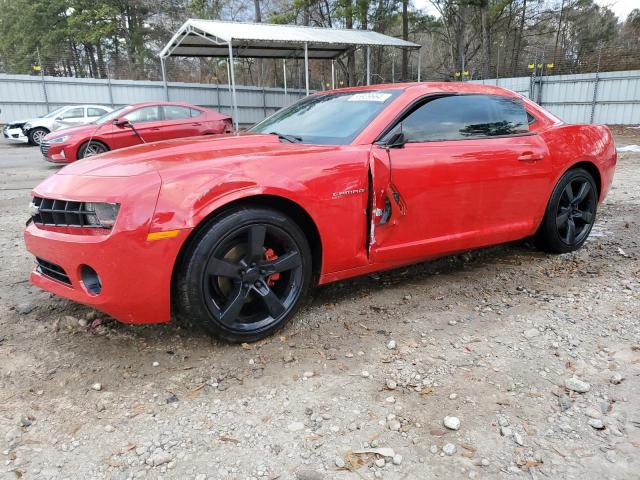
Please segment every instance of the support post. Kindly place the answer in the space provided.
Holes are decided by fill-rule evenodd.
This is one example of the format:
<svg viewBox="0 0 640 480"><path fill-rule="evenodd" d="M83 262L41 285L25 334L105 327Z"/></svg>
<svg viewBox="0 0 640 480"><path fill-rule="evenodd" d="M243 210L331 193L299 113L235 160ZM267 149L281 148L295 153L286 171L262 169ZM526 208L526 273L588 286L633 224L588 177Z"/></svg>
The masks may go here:
<svg viewBox="0 0 640 480"><path fill-rule="evenodd" d="M284 94L285 106L287 102L287 74L286 63L286 59L283 59L283 69L284 89Z"/></svg>
<svg viewBox="0 0 640 480"><path fill-rule="evenodd" d="M331 62L331 85L332 89L335 89L335 62L333 59Z"/></svg>
<svg viewBox="0 0 640 480"><path fill-rule="evenodd" d="M168 86L166 77L166 73L165 62L163 57L160 58L161 62L162 78L164 91L165 99L168 103L169 99ZM110 86L110 81L109 84Z"/></svg>
<svg viewBox="0 0 640 480"><path fill-rule="evenodd" d="M602 48L602 44L600 44L598 54L598 59L595 77L594 80L593 93L591 105L590 118L589 123L594 123L595 114L595 110L597 105L598 89L600 79L599 75L601 56Z"/></svg>
<svg viewBox="0 0 640 480"><path fill-rule="evenodd" d="M110 104L113 109L115 107L113 95L112 86L110 76L110 72L107 65L106 72L107 70L107 82L109 98Z"/></svg>
<svg viewBox="0 0 640 480"><path fill-rule="evenodd" d="M262 91L262 95L263 111L263 115L265 119L267 116L267 109L266 92L265 88L263 85Z"/></svg>
<svg viewBox="0 0 640 480"><path fill-rule="evenodd" d="M369 85L371 84L371 80L370 61L370 46L366 45L366 84Z"/></svg>
<svg viewBox="0 0 640 480"><path fill-rule="evenodd" d="M391 71L392 83L395 83L395 50L393 50L392 53L392 61L391 66L392 70Z"/></svg>
<svg viewBox="0 0 640 480"><path fill-rule="evenodd" d="M305 80L306 94L308 97L309 93L309 73L308 52L308 45L305 41L304 55L305 65Z"/></svg>
<svg viewBox="0 0 640 480"><path fill-rule="evenodd" d="M38 63L40 68L40 73L42 84L43 93L45 105L48 113L50 109L47 91L46 87L46 83L44 75L44 69L43 69L39 51L39 48L37 48Z"/></svg>
<svg viewBox="0 0 640 480"><path fill-rule="evenodd" d="M418 62L417 81L420 82L421 80L421 48L422 47L418 48Z"/></svg>
<svg viewBox="0 0 640 480"><path fill-rule="evenodd" d="M229 62L230 80L232 103L232 114L236 133L239 132L239 124L237 103L234 72L233 54L232 41L230 40L228 44L229 54Z"/></svg>

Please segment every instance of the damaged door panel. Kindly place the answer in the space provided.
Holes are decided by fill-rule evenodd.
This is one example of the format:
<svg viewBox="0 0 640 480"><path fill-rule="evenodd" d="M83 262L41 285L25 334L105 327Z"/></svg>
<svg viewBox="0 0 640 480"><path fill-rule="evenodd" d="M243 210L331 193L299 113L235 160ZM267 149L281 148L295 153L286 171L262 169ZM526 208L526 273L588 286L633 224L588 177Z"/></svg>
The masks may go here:
<svg viewBox="0 0 640 480"><path fill-rule="evenodd" d="M393 168L389 148L378 146L374 146L371 151L369 166L369 227L367 247L367 251L371 261L373 261L371 250L384 243L390 232L401 223L407 212L406 205L399 190L393 181Z"/></svg>

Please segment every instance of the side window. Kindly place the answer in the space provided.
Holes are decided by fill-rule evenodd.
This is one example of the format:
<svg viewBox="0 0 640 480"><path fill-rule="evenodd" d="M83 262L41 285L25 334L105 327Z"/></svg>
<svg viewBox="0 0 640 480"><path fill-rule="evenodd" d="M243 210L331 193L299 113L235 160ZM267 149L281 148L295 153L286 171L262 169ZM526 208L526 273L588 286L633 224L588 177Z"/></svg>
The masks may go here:
<svg viewBox="0 0 640 480"><path fill-rule="evenodd" d="M84 108L82 107L78 107L76 108L72 108L68 110L61 114L58 118L63 120L67 119L78 118L83 118L84 116Z"/></svg>
<svg viewBox="0 0 640 480"><path fill-rule="evenodd" d="M163 107L164 111L164 120L177 120L186 119L191 117L190 110L189 108L180 106L172 105L166 105Z"/></svg>
<svg viewBox="0 0 640 480"><path fill-rule="evenodd" d="M191 113L191 117L197 117L204 113L203 111L196 109L192 108L190 109Z"/></svg>
<svg viewBox="0 0 640 480"><path fill-rule="evenodd" d="M131 123L138 123L158 121L161 120L160 106L150 106L146 107L143 107L133 111L124 117Z"/></svg>
<svg viewBox="0 0 640 480"><path fill-rule="evenodd" d="M98 117L103 115L107 113L107 111L106 110L94 107L88 107L87 110L87 116L90 117Z"/></svg>
<svg viewBox="0 0 640 480"><path fill-rule="evenodd" d="M533 125L536 121L537 120L535 116L532 114L528 112L526 112L527 117L528 125Z"/></svg>
<svg viewBox="0 0 640 480"><path fill-rule="evenodd" d="M393 131L403 131L407 142L421 142L455 140L519 134L528 132L528 120L523 104L519 100L506 97L487 95L457 95L436 98L426 102L407 115Z"/></svg>

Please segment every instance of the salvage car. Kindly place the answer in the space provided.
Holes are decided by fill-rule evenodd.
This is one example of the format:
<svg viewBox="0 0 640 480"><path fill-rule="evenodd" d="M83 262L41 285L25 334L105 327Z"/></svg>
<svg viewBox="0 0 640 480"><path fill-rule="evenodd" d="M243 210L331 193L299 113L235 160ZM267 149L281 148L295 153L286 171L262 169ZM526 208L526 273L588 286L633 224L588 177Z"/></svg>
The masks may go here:
<svg viewBox="0 0 640 480"><path fill-rule="evenodd" d="M4 137L11 140L23 143L28 143L35 146L39 145L44 137L52 131L68 126L84 124L91 122L111 111L112 108L101 105L72 105L59 108L43 116L30 119L14 121L7 124L3 130Z"/></svg>
<svg viewBox="0 0 640 480"><path fill-rule="evenodd" d="M554 253L572 252L584 244L594 224L597 207L610 189L617 159L612 134L605 125L569 125L522 96L498 87L460 83L423 83L382 85L318 93L272 115L243 134L168 141L102 154L99 162L87 159L68 166L35 187L25 239L27 248L37 259L30 281L45 290L97 308L126 323L168 322L173 311L228 342L250 342L274 333L293 316L310 287L495 244L533 237L541 249Z"/></svg>
<svg viewBox="0 0 640 480"><path fill-rule="evenodd" d="M184 137L225 133L232 132L232 122L230 117L205 108L182 102L147 102L125 106L101 117L88 125L60 130L46 136L40 146L44 159L53 163L70 163L79 159L122 148L155 141Z"/></svg>

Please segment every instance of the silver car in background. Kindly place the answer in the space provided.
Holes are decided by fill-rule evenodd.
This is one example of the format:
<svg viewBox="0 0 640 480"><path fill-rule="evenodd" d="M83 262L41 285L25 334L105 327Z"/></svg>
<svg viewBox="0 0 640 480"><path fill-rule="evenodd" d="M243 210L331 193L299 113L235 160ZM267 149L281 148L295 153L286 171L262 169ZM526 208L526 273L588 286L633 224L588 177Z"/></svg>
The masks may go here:
<svg viewBox="0 0 640 480"><path fill-rule="evenodd" d="M90 123L105 114L113 110L112 108L102 105L95 105L73 105L61 107L43 116L30 119L10 122L6 124L3 130L3 137L14 141L35 145L39 145L43 138L49 133L67 127Z"/></svg>

